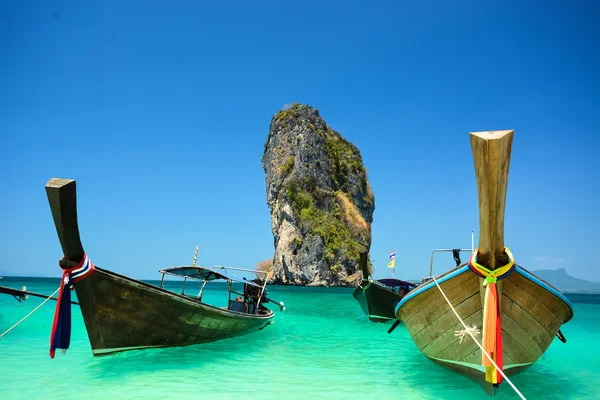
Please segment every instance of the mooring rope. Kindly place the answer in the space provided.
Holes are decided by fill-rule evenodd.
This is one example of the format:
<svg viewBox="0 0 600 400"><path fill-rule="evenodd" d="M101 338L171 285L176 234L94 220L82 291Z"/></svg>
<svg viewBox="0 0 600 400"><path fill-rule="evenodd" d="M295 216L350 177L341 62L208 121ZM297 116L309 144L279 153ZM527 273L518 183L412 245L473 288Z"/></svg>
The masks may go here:
<svg viewBox="0 0 600 400"><path fill-rule="evenodd" d="M478 341L473 334L470 329L459 315L453 306L440 286L435 277L431 277L454 313L467 332L485 355L503 377L520 397L521 399L526 400L526 399L523 395L497 365L489 354L484 350L482 346Z"/></svg>
<svg viewBox="0 0 600 400"><path fill-rule="evenodd" d="M24 321L35 312L40 308L57 293L60 289L60 286L58 289L47 298L39 305L14 325L11 327L6 331L0 335L0 339Z"/></svg>

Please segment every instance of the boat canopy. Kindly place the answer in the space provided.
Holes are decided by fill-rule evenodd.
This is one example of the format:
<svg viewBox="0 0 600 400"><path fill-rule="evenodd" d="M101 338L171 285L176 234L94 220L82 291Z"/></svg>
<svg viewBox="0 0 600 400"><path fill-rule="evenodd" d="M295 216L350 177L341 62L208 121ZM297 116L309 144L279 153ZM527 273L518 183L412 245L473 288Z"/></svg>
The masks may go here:
<svg viewBox="0 0 600 400"><path fill-rule="evenodd" d="M175 267L169 267L161 270L158 272L165 274L177 276L204 281L211 281L221 279L244 283L249 285L261 288L262 286L250 280L235 278L214 270L215 266L210 268L198 266L177 266ZM225 269L225 267L217 267L215 268Z"/></svg>
<svg viewBox="0 0 600 400"><path fill-rule="evenodd" d="M401 286L414 287L419 286L415 283L393 278L383 278L376 281L381 283L384 285L391 287Z"/></svg>

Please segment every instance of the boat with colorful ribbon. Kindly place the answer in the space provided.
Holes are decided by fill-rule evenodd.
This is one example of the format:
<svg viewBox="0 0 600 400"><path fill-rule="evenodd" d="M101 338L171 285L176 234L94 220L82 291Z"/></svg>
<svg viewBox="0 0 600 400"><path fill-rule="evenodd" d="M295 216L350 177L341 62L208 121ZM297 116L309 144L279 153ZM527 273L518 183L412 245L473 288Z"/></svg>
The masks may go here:
<svg viewBox="0 0 600 400"><path fill-rule="evenodd" d="M470 134L478 189L480 221L480 234L478 247L472 250L468 263L457 263L457 267L437 276L433 276L433 262L430 267L430 276L419 286L406 295L395 308L396 318L404 323L415 344L426 357L451 370L475 380L489 393L494 395L503 378L519 372L534 364L546 351L555 337L567 342L559 328L573 318L573 310L569 301L559 290L519 265L504 241L504 217L509 165L514 131L475 132Z"/></svg>
<svg viewBox="0 0 600 400"><path fill-rule="evenodd" d="M236 268L214 267L207 268L196 265L197 247L193 265L166 268L159 271L162 275L161 285L157 286L121 275L94 265L84 250L80 238L77 217L76 192L76 181L52 178L45 186L56 229L64 256L59 262L63 275L51 336L50 354L53 358L57 348L66 351L70 343L71 313L71 290L75 290L94 356L136 349L193 345L243 335L263 329L273 321L274 313L264 305L272 300L267 297L266 284L268 277L257 278L252 280L238 279L229 275L227 270L236 270L259 275L260 271ZM227 307L219 307L203 302L202 296L206 284L219 280L227 282ZM182 292L169 291L163 287L165 275L177 276L184 279ZM198 294L185 294L185 283L189 278L203 282ZM284 309L283 303L279 303L280 308Z"/></svg>

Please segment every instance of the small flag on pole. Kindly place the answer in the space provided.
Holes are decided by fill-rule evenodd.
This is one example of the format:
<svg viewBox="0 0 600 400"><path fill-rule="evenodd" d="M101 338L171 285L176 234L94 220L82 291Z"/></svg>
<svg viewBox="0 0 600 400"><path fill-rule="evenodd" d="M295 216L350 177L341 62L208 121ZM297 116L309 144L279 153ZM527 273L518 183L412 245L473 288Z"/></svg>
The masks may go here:
<svg viewBox="0 0 600 400"><path fill-rule="evenodd" d="M396 251L394 250L389 256L390 262L389 260L388 267L390 268L394 268L395 264Z"/></svg>
<svg viewBox="0 0 600 400"><path fill-rule="evenodd" d="M197 244L195 251L195 253L193 261L193 267L196 267L196 264L198 252L198 246Z"/></svg>

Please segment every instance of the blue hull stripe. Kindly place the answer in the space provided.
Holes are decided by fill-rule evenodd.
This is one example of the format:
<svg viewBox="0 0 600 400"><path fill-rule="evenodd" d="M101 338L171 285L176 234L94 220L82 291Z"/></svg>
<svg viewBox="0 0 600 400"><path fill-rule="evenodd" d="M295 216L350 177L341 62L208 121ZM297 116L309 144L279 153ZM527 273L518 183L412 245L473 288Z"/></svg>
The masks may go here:
<svg viewBox="0 0 600 400"><path fill-rule="evenodd" d="M398 304L395 309L395 314L397 315L399 308L405 303L409 300L430 289L436 286L435 282L431 281L430 283L418 289L412 291L403 298ZM469 270L469 266L465 266L437 280L440 284L461 274Z"/></svg>
<svg viewBox="0 0 600 400"><path fill-rule="evenodd" d="M570 301L561 293L555 289L528 272L518 266L514 267L518 273L540 286L548 291L553 294L567 304L572 311L573 307Z"/></svg>

